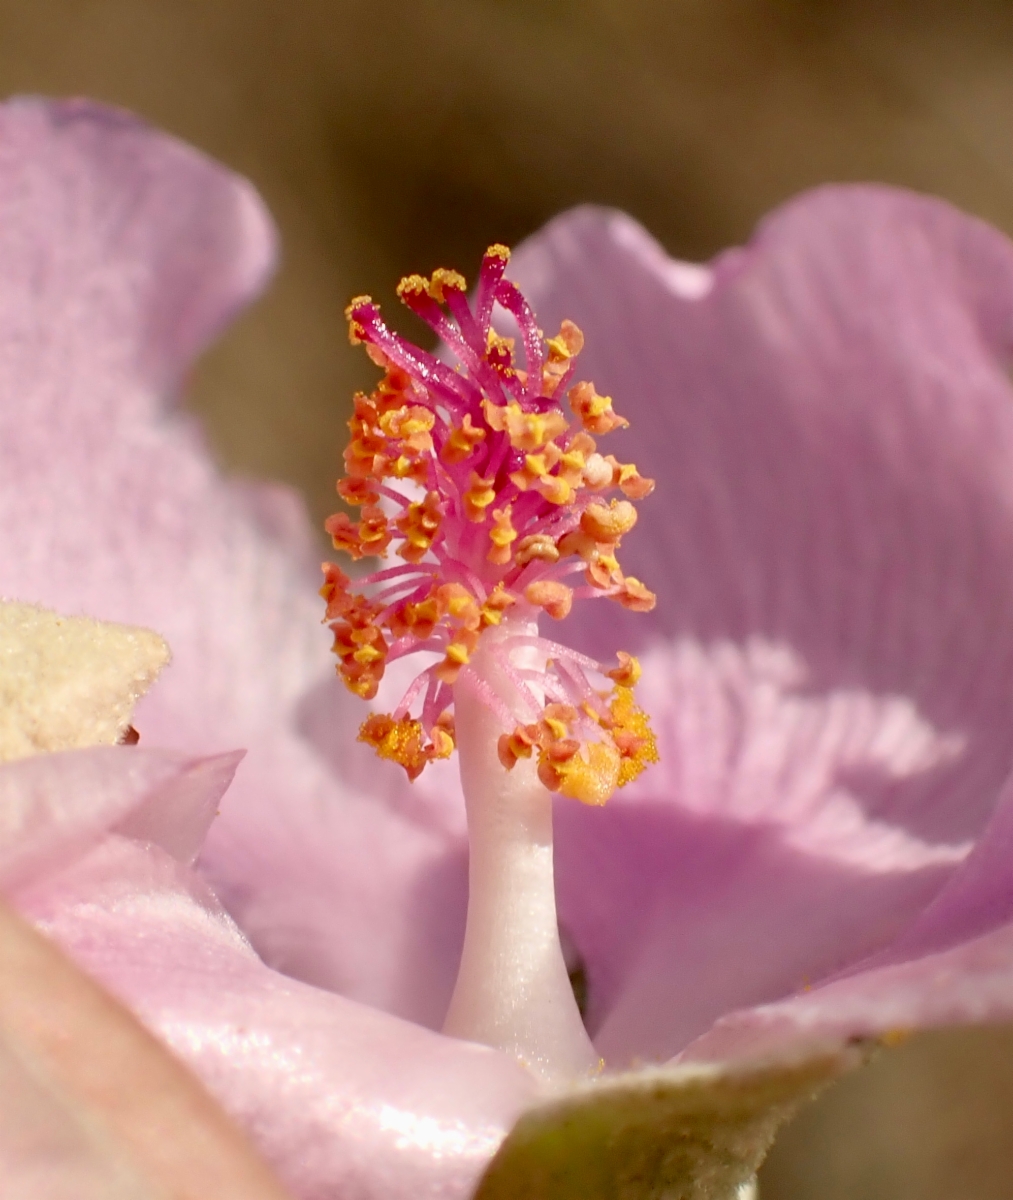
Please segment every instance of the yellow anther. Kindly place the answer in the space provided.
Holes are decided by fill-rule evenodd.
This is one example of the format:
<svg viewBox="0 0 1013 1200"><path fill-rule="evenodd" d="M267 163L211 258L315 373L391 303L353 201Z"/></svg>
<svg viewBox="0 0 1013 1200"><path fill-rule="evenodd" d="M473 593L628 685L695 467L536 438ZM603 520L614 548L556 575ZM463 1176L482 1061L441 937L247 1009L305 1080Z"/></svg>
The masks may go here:
<svg viewBox="0 0 1013 1200"><path fill-rule="evenodd" d="M562 761L554 761L549 751L542 751L539 761L538 773L541 780L551 790L590 805L601 806L610 798L618 785L621 770L619 750L605 742L592 742L582 746L579 752Z"/></svg>
<svg viewBox="0 0 1013 1200"><path fill-rule="evenodd" d="M398 549L398 554L409 562L419 562L431 546L439 530L442 519L441 498L438 492L429 491L422 502L412 503L396 522L397 529L405 536L405 543Z"/></svg>
<svg viewBox="0 0 1013 1200"><path fill-rule="evenodd" d="M571 588L557 581L547 580L539 580L529 584L524 593L525 598L529 603L544 610L551 617L558 620L564 619L568 614L572 606L573 594Z"/></svg>
<svg viewBox="0 0 1013 1200"><path fill-rule="evenodd" d="M659 758L655 736L650 727L649 718L635 703L630 688L617 685L609 710L613 724L611 735L621 755L618 780L618 786L624 786L638 776L648 764L658 762Z"/></svg>
<svg viewBox="0 0 1013 1200"><path fill-rule="evenodd" d="M629 422L613 412L611 397L598 395L592 383L582 381L569 390L568 397L573 411L580 418L585 429L595 434L605 434L617 428L628 426Z"/></svg>
<svg viewBox="0 0 1013 1200"><path fill-rule="evenodd" d="M518 542L514 555L514 561L518 566L522 566L535 559L549 563L557 562L560 557L560 553L551 537L544 534L533 534L522 539Z"/></svg>
<svg viewBox="0 0 1013 1200"><path fill-rule="evenodd" d="M448 583L440 586L435 593L436 600L442 606L444 611L468 629L477 629L480 622L479 607L473 595L460 583Z"/></svg>
<svg viewBox="0 0 1013 1200"><path fill-rule="evenodd" d="M486 398L483 402L483 409L488 425L496 432L507 432L512 448L522 451L535 451L557 438L570 427L561 412L551 409L544 413L526 413L516 401L500 407Z"/></svg>
<svg viewBox="0 0 1013 1200"><path fill-rule="evenodd" d="M548 502L561 506L569 504L573 500L574 490L570 483L558 476L552 475L546 475L537 482L536 487Z"/></svg>
<svg viewBox="0 0 1013 1200"><path fill-rule="evenodd" d="M486 430L474 427L470 414L465 414L461 427L453 428L442 449L441 456L446 463L453 464L463 461L472 454L476 446L486 438Z"/></svg>
<svg viewBox="0 0 1013 1200"><path fill-rule="evenodd" d="M406 717L397 721L387 714L373 714L361 725L358 740L373 746L380 757L397 763L404 767L410 778L414 779L423 769L428 758L425 753L423 728L419 721Z"/></svg>
<svg viewBox="0 0 1013 1200"><path fill-rule="evenodd" d="M489 532L491 547L487 555L488 561L503 567L511 561L511 544L517 539L518 535L512 523L512 509L509 504L505 509L494 509L491 514L493 525Z"/></svg>
<svg viewBox="0 0 1013 1200"><path fill-rule="evenodd" d="M656 595L638 580L632 576L624 578L622 590L617 597L623 607L635 612L649 612L653 610L656 604Z"/></svg>
<svg viewBox="0 0 1013 1200"><path fill-rule="evenodd" d="M485 509L495 501L494 477L484 478L472 470L468 488L462 498L467 519L474 522L482 522L485 518Z"/></svg>
<svg viewBox="0 0 1013 1200"><path fill-rule="evenodd" d="M517 603L516 597L505 589L501 583L497 583L480 609L481 627L486 627L500 624L505 611Z"/></svg>
<svg viewBox="0 0 1013 1200"><path fill-rule="evenodd" d="M637 511L631 503L625 500L619 501L613 500L608 507L597 501L593 502L581 516L580 528L598 542L617 542L619 538L633 528L637 519Z"/></svg>
<svg viewBox="0 0 1013 1200"><path fill-rule="evenodd" d="M464 293L467 288L466 279L457 271L439 268L434 271L428 287L429 295L438 303L445 303L445 291L450 290Z"/></svg>
<svg viewBox="0 0 1013 1200"><path fill-rule="evenodd" d="M349 326L349 340L351 345L357 345L363 342L365 335L364 327L354 317L354 310L358 307L372 303L372 298L367 295L362 295L352 299L345 310L345 316Z"/></svg>
<svg viewBox="0 0 1013 1200"><path fill-rule="evenodd" d="M429 291L429 281L424 277L418 274L412 274L402 278L397 285L396 292L398 298L404 300L408 297L427 295Z"/></svg>
<svg viewBox="0 0 1013 1200"><path fill-rule="evenodd" d="M496 243L488 247L485 253L485 257L490 258L498 258L506 262L510 261L511 253L509 248L504 245Z"/></svg>
<svg viewBox="0 0 1013 1200"><path fill-rule="evenodd" d="M633 688L642 676L642 670L638 659L624 651L618 651L617 656L620 665L606 674L618 684L626 688Z"/></svg>

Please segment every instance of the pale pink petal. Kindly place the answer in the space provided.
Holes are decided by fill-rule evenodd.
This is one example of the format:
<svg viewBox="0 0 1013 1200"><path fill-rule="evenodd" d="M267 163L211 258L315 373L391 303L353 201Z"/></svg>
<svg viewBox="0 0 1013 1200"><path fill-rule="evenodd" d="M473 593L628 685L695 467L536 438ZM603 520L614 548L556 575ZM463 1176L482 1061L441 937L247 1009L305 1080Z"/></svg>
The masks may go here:
<svg viewBox="0 0 1013 1200"><path fill-rule="evenodd" d="M660 735L662 760L601 813L560 808L561 913L577 949L585 958L599 1047L614 1057L671 1054L727 1009L775 999L885 946L933 896L985 823L1013 759L1013 396L1007 372L1013 338L1013 250L1002 235L940 202L884 188L823 188L769 216L752 243L700 268L674 262L627 216L586 208L558 218L516 253L511 267L548 329L570 316L587 336L581 366L633 425L602 444L660 481L623 548L624 567L660 592L659 607L647 620L599 603L569 625L570 640L599 655L613 645L645 648L643 695Z"/></svg>
<svg viewBox="0 0 1013 1200"><path fill-rule="evenodd" d="M301 1200L328 1200L337 1195L370 1200L464 1200L519 1113L537 1097L535 1079L512 1059L485 1048L448 1039L340 997L299 984L266 968L194 875L160 851L113 837L64 872L18 893L17 904L64 947L73 959L124 1001L191 1066Z"/></svg>
<svg viewBox="0 0 1013 1200"><path fill-rule="evenodd" d="M780 1002L729 1014L683 1052L679 1059L687 1062L792 1057L845 1040L884 1036L889 1043L917 1029L951 1025L1007 1022L1013 1015L1013 925L1009 924L949 949L861 972Z"/></svg>
<svg viewBox="0 0 1013 1200"><path fill-rule="evenodd" d="M0 594L150 627L167 637L175 660L136 713L143 744L184 747L191 755L248 747L205 852L204 869L262 953L287 969L402 1014L439 1023L450 992L463 922L460 837L392 784L389 798L375 795L376 772L365 794L341 780L342 741L330 718L341 704L319 598L317 564L306 561L306 519L291 493L222 482L192 421L166 406L197 350L262 286L273 259L275 234L252 187L180 143L121 113L84 103L55 104L25 99L0 107ZM448 890L455 898L448 924L442 902Z"/></svg>
<svg viewBox="0 0 1013 1200"><path fill-rule="evenodd" d="M66 864L115 828L139 839L156 843L186 859L192 860L242 755L228 754L203 759L173 751L127 747L97 747L91 749L36 756L0 765L0 888L8 892Z"/></svg>

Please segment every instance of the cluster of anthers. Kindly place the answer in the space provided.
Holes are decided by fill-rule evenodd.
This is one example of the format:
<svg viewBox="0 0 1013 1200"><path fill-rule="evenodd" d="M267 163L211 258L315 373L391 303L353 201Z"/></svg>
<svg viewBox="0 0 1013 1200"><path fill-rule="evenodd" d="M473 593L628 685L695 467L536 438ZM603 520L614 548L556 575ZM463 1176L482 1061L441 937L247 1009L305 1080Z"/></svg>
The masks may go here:
<svg viewBox="0 0 1013 1200"><path fill-rule="evenodd" d="M357 394L339 495L362 512L358 522L339 512L325 523L335 547L358 559L371 554L385 559L392 543L403 562L353 582L335 564L324 564L324 595L341 677L353 693L372 700L388 663L415 650L437 651L440 659L414 679L393 715L373 714L363 725L359 737L415 778L432 759L448 757L454 751L453 689L462 672L470 672L469 683L512 731L499 738L499 760L511 770L519 758L537 754L538 775L550 790L598 804L657 758L653 734L630 692L641 671L634 657L621 653L613 670L552 641L524 635L491 638L497 666L515 687L513 711L470 663L484 631L516 616L565 618L575 598L608 596L634 612L652 610L656 598L641 582L622 573L615 551L638 517L633 504L654 488L634 467L598 453L595 437L628 424L588 382L571 382L584 337L572 322L564 321L558 335L546 340L518 287L504 276L510 251L496 244L483 257L475 299L469 305L463 276L441 268L429 279L408 275L398 286L399 299L430 325L461 364L454 369L387 329L370 297L355 298L347 310L352 344L362 343L385 375L371 395ZM495 303L514 318L523 344L524 368L515 363L514 339L501 336L490 325ZM544 668L515 666L519 647L532 647L525 660L545 663ZM605 690L593 688L587 674L612 680ZM566 416L557 397L566 395L573 417Z"/></svg>

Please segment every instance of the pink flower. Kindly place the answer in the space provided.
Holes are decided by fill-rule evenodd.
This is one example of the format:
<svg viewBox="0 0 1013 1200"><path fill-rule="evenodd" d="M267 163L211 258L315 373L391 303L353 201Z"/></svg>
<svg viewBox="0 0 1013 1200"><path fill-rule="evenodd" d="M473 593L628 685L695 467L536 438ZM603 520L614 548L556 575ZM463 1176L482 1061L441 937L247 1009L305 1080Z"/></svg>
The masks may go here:
<svg viewBox="0 0 1013 1200"><path fill-rule="evenodd" d="M122 115L88 105L18 101L0 110L0 594L159 630L176 657L136 713L142 745L36 756L1 768L0 888L188 1062L300 1197L468 1197L514 1122L521 1119L480 1194L596 1194L611 1179L684 1180L719 1146L725 1185L748 1177L787 1102L848 1062L849 1042L936 1023L1000 1019L1013 1011L1013 877L1007 865L1013 800L1002 791L1011 760L1013 413L1006 367L1013 338L1013 249L999 234L935 201L881 188L822 189L769 217L752 244L701 268L673 262L626 216L587 208L560 217L517 252L510 267L547 329L569 317L585 332L581 368L631 422L615 452L659 483L624 542L624 568L659 593L658 608L627 623L614 605L583 605L566 632L597 660L621 646L637 651L661 760L599 810L561 800L555 816L559 920L587 989L587 1024L612 1073L647 1060L664 1066L605 1077L547 1105L534 1078L508 1055L439 1035L463 939L467 868L463 810L453 768L434 762L415 785L354 740L362 713L333 676L302 512L288 492L220 480L191 420L166 407L194 356L266 279L275 253L271 225L251 188L189 150Z"/></svg>

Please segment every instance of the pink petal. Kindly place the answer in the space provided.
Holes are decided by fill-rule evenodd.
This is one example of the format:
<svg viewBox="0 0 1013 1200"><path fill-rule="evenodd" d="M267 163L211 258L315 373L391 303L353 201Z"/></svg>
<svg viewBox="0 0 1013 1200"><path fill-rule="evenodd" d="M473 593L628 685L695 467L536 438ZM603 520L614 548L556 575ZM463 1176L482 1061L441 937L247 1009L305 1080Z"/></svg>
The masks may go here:
<svg viewBox="0 0 1013 1200"><path fill-rule="evenodd" d="M686 1049L679 1059L686 1062L789 1057L844 1040L885 1035L888 1042L913 1030L945 1025L1007 1022L1013 1014L1013 924L1006 924L984 935L940 952L856 973L812 991L782 1001L730 1014Z"/></svg>
<svg viewBox="0 0 1013 1200"><path fill-rule="evenodd" d="M125 747L98 747L86 750L42 755L0 765L0 889L10 892L68 863L114 828L192 860L242 755L223 755L201 759L171 751Z"/></svg>
<svg viewBox="0 0 1013 1200"><path fill-rule="evenodd" d="M545 329L570 316L587 336L581 366L633 426L602 444L660 481L623 549L624 567L660 592L654 618L631 617L599 602L570 633L585 650L646 646L661 633L670 640L645 654L644 696L661 736L662 761L602 813L560 810L562 918L587 963L598 1046L613 1057L670 1054L728 1009L775 999L883 947L930 900L986 822L1013 757L1013 579L1005 566L1013 559L1013 408L1007 366L1013 329L1013 248L1000 234L936 201L883 188L823 188L769 216L752 243L702 268L676 263L622 214L585 208L559 218L517 252L510 273L528 290Z"/></svg>
<svg viewBox="0 0 1013 1200"><path fill-rule="evenodd" d="M328 1200L337 1195L379 1200L464 1200L517 1116L536 1096L535 1080L512 1059L481 1047L454 1041L331 994L294 982L266 968L195 876L161 852L112 837L65 872L18 894L18 905L60 943L80 966L104 983L191 1066L301 1200Z"/></svg>
<svg viewBox="0 0 1013 1200"><path fill-rule="evenodd" d="M196 755L244 745L250 749L211 833L203 868L263 954L286 969L412 1017L439 1022L452 986L463 917L444 918L444 895L463 905L460 836L395 784L377 798L377 780L394 778L397 768L372 773L366 795L341 781L341 737L330 718L340 704L319 597L316 563L306 564L306 519L291 493L222 482L191 421L165 407L198 350L262 286L274 256L274 233L251 187L190 149L122 114L88 104L24 100L0 107L0 593L153 628L167 637L175 659L135 717L144 744L179 746Z"/></svg>
<svg viewBox="0 0 1013 1200"><path fill-rule="evenodd" d="M0 1179L5 1200L143 1200L169 1196L214 1196L216 1200L285 1200L281 1189L236 1129L187 1070L99 987L74 968L54 945L0 903Z"/></svg>

